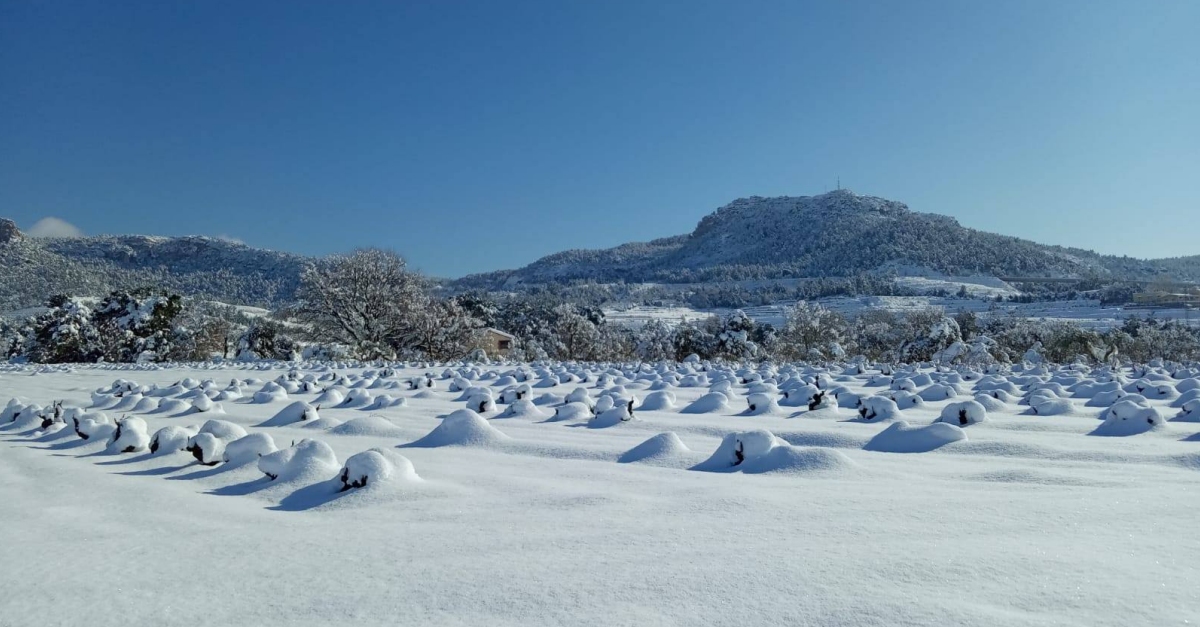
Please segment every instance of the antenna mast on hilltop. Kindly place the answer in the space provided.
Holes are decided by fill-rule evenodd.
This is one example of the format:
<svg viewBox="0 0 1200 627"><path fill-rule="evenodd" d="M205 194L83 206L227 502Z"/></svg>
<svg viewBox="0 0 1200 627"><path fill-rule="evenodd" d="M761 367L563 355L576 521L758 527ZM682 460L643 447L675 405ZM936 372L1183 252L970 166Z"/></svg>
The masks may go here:
<svg viewBox="0 0 1200 627"><path fill-rule="evenodd" d="M837 190L840 191L840 174L837 178Z"/></svg>

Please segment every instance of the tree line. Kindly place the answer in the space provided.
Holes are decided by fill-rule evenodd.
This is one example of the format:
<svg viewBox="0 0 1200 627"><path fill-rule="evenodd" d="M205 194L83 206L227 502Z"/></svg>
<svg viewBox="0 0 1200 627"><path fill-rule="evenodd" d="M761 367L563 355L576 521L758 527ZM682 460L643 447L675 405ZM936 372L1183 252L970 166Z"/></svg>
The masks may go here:
<svg viewBox="0 0 1200 627"><path fill-rule="evenodd" d="M1200 332L1178 321L1131 318L1119 327L1099 332L1070 322L964 312L953 314L932 307L903 313L871 308L850 317L805 300L786 310L779 326L756 321L738 309L724 315L678 320L653 319L638 326L613 324L597 305L568 302L552 290L522 293L469 292L450 295L407 266L403 258L389 251L370 249L316 261L304 270L294 303L267 316L252 310L150 290L117 291L97 300L56 295L38 315L0 324L0 347L7 358L43 363L195 361L213 359L322 359L353 358L367 360L426 359L443 361L481 357L487 327L497 328L517 337L508 357L519 360L642 361L681 360L691 357L737 361L839 361L857 358L893 362L985 363L1043 359L1056 362L1170 359L1180 361L1200 359Z"/></svg>

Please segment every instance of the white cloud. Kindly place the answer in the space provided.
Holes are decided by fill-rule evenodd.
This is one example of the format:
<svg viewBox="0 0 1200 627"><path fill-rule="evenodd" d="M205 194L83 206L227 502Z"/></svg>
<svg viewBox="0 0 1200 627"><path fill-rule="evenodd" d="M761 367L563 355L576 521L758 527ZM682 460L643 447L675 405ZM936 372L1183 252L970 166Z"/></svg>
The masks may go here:
<svg viewBox="0 0 1200 627"><path fill-rule="evenodd" d="M70 223L55 217L46 217L33 224L26 232L29 236L50 238L59 237L84 237L85 235L82 230Z"/></svg>

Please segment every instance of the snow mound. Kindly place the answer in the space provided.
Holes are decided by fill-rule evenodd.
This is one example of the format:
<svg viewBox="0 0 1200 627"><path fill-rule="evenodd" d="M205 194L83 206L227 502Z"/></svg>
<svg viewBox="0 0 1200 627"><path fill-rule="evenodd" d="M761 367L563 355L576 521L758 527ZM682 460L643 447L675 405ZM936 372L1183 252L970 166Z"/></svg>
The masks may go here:
<svg viewBox="0 0 1200 627"><path fill-rule="evenodd" d="M772 448L766 455L747 460L740 465L740 470L746 474L764 474L768 473L791 474L840 474L857 468L858 464L838 450L821 447L797 447L785 445Z"/></svg>
<svg viewBox="0 0 1200 627"><path fill-rule="evenodd" d="M498 418L545 418L548 414L542 410L526 397L512 402Z"/></svg>
<svg viewBox="0 0 1200 627"><path fill-rule="evenodd" d="M201 432L189 439L186 448L200 464L210 466L215 465L223 459L225 441L216 437L211 433Z"/></svg>
<svg viewBox="0 0 1200 627"><path fill-rule="evenodd" d="M341 408L361 408L369 406L374 400L373 396L370 391L366 389L356 388L349 391L343 402L337 406Z"/></svg>
<svg viewBox="0 0 1200 627"><path fill-rule="evenodd" d="M540 406L560 405L565 402L564 396L552 393L544 393L535 398L533 402Z"/></svg>
<svg viewBox="0 0 1200 627"><path fill-rule="evenodd" d="M854 468L858 465L838 450L818 447L793 447L764 429L728 434L710 458L692 469L713 472L729 472L740 471L746 474L782 473L787 474L819 474L843 472Z"/></svg>
<svg viewBox="0 0 1200 627"><path fill-rule="evenodd" d="M674 432L665 432L652 437L622 454L618 459L618 463L629 463L666 464L692 452Z"/></svg>
<svg viewBox="0 0 1200 627"><path fill-rule="evenodd" d="M161 400L157 410L152 413L159 414L170 414L174 415L192 411L192 405L186 401L175 399Z"/></svg>
<svg viewBox="0 0 1200 627"><path fill-rule="evenodd" d="M546 420L553 422L573 420L590 420L593 416L592 410L588 404L580 402L570 402L555 408L554 415L550 417Z"/></svg>
<svg viewBox="0 0 1200 627"><path fill-rule="evenodd" d="M634 401L631 400L623 402L619 402L609 409L598 414L587 423L588 428L607 428L616 426L634 420L634 414L633 409Z"/></svg>
<svg viewBox="0 0 1200 627"><path fill-rule="evenodd" d="M897 453L918 453L931 451L953 442L968 440L964 430L956 425L939 422L930 425L914 427L905 421L897 421L875 436L864 446L864 450Z"/></svg>
<svg viewBox="0 0 1200 627"><path fill-rule="evenodd" d="M329 433L336 435L385 437L401 437L405 432L389 420L380 416L367 416L352 419L330 429Z"/></svg>
<svg viewBox="0 0 1200 627"><path fill-rule="evenodd" d="M923 398L919 395L911 392L903 391L897 391L889 394L889 398L893 400L901 410L924 406L925 402Z"/></svg>
<svg viewBox="0 0 1200 627"><path fill-rule="evenodd" d="M107 440L115 430L115 427L104 413L90 413L74 419L74 429L76 433L81 439L88 440Z"/></svg>
<svg viewBox="0 0 1200 627"><path fill-rule="evenodd" d="M894 420L900 418L900 410L895 401L887 397L876 395L859 399L858 408L859 421L870 422L881 422Z"/></svg>
<svg viewBox="0 0 1200 627"><path fill-rule="evenodd" d="M160 404L160 399L153 397L144 397L138 401L131 411L139 413L147 413L152 412L158 409Z"/></svg>
<svg viewBox="0 0 1200 627"><path fill-rule="evenodd" d="M345 397L342 392L336 389L328 389L313 400L313 404L318 405L322 405L328 407L336 406L341 404L345 401Z"/></svg>
<svg viewBox="0 0 1200 627"><path fill-rule="evenodd" d="M213 401L208 397L203 395L195 398L192 402L192 409L197 413L224 413L222 406L220 404Z"/></svg>
<svg viewBox="0 0 1200 627"><path fill-rule="evenodd" d="M638 408L639 410L648 411L660 411L674 409L676 401L676 396L668 391L663 390L651 392L647 395Z"/></svg>
<svg viewBox="0 0 1200 627"><path fill-rule="evenodd" d="M1165 422L1161 415L1156 408L1143 406L1129 401L1120 401L1102 413L1103 422L1088 435L1118 437L1136 435L1160 429L1165 426Z"/></svg>
<svg viewBox="0 0 1200 627"><path fill-rule="evenodd" d="M1200 422L1200 399L1187 402L1181 407L1179 413L1171 420L1179 422Z"/></svg>
<svg viewBox="0 0 1200 627"><path fill-rule="evenodd" d="M11 398L8 402L3 410L0 410L0 424L6 424L14 421L16 417L28 404L25 399L17 398Z"/></svg>
<svg viewBox="0 0 1200 627"><path fill-rule="evenodd" d="M613 409L616 404L615 397L605 394L598 397L594 406L593 407L593 411L598 415Z"/></svg>
<svg viewBox="0 0 1200 627"><path fill-rule="evenodd" d="M688 414L703 414L723 412L728 410L729 399L725 394L717 392L711 392L699 398L681 410L681 413Z"/></svg>
<svg viewBox="0 0 1200 627"><path fill-rule="evenodd" d="M197 434L197 429L172 425L160 429L154 433L149 444L149 449L152 454L159 455L164 455L183 451L187 449L189 439Z"/></svg>
<svg viewBox="0 0 1200 627"><path fill-rule="evenodd" d="M304 401L296 401L281 409L271 418L257 425L259 427L279 427L299 422L314 421L319 418L316 408Z"/></svg>
<svg viewBox="0 0 1200 627"><path fill-rule="evenodd" d="M269 389L265 388L257 392L253 395L252 399L255 404L266 404L279 401L287 400L288 396L287 392L281 387L276 385L275 387Z"/></svg>
<svg viewBox="0 0 1200 627"><path fill-rule="evenodd" d="M987 412L983 405L973 400L950 403L943 408L936 422L962 426L966 426L987 421Z"/></svg>
<svg viewBox="0 0 1200 627"><path fill-rule="evenodd" d="M301 427L305 429L320 430L329 430L343 424L343 421L335 418L325 417L320 417L315 420L304 422Z"/></svg>
<svg viewBox="0 0 1200 627"><path fill-rule="evenodd" d="M467 405L470 410L479 413L488 413L494 411L496 407L494 399L490 395L480 394L474 394L467 401Z"/></svg>
<svg viewBox="0 0 1200 627"><path fill-rule="evenodd" d="M756 415L769 415L778 414L780 410L773 396L763 393L752 393L747 398L748 408L742 415L758 416Z"/></svg>
<svg viewBox="0 0 1200 627"><path fill-rule="evenodd" d="M832 412L836 414L839 407L837 395L832 394L825 390L821 390L812 396L809 401L807 407L809 411L813 411L829 409L835 410Z"/></svg>
<svg viewBox="0 0 1200 627"><path fill-rule="evenodd" d="M111 437L107 450L114 453L132 453L145 451L149 448L150 438L147 431L147 424L143 419L136 417L127 417L116 422L115 429Z"/></svg>
<svg viewBox="0 0 1200 627"><path fill-rule="evenodd" d="M749 459L764 456L773 448L780 446L787 446L786 442L778 438L768 430L754 430L727 434L709 459L694 467L695 470L710 471L723 471L731 469L742 464Z"/></svg>
<svg viewBox="0 0 1200 627"><path fill-rule="evenodd" d="M1005 402L985 393L979 393L974 396L974 400L984 407L987 412L999 412L1004 411L1009 408Z"/></svg>
<svg viewBox="0 0 1200 627"><path fill-rule="evenodd" d="M956 397L958 394L957 390L952 386L943 384L933 384L920 391L919 395L925 402L934 402L946 400Z"/></svg>
<svg viewBox="0 0 1200 627"><path fill-rule="evenodd" d="M274 452L278 450L272 437L265 433L253 433L228 443L225 447L222 459L224 463L236 466L241 466L254 462L260 457Z"/></svg>
<svg viewBox="0 0 1200 627"><path fill-rule="evenodd" d="M338 477L342 485L341 491L366 488L373 488L389 481L412 482L421 481L411 461L393 451L375 448L348 457Z"/></svg>
<svg viewBox="0 0 1200 627"><path fill-rule="evenodd" d="M1192 390L1200 390L1200 378L1193 378L1182 379L1175 387L1176 391L1182 394Z"/></svg>
<svg viewBox="0 0 1200 627"><path fill-rule="evenodd" d="M1032 412L1036 415L1043 416L1050 416L1063 415L1073 413L1075 409L1073 403L1069 400L1065 398L1038 396L1032 396L1029 403Z"/></svg>
<svg viewBox="0 0 1200 627"><path fill-rule="evenodd" d="M1167 383L1152 384L1154 385L1143 386L1138 392L1149 399L1164 400L1169 400L1177 398L1180 394L1175 387Z"/></svg>
<svg viewBox="0 0 1200 627"><path fill-rule="evenodd" d="M34 428L41 426L43 419L43 408L35 404L31 404L23 407L13 418L9 426L14 430L21 431Z"/></svg>
<svg viewBox="0 0 1200 627"><path fill-rule="evenodd" d="M140 394L135 393L125 395L114 405L108 408L110 411L119 412L124 412L131 411L145 398Z"/></svg>
<svg viewBox="0 0 1200 627"><path fill-rule="evenodd" d="M402 397L395 397L388 394L381 394L376 396L374 402L366 409L375 410L380 410L398 407L407 406L407 399Z"/></svg>
<svg viewBox="0 0 1200 627"><path fill-rule="evenodd" d="M451 446L487 446L500 444L512 439L494 427L478 414L470 410L463 409L455 411L443 419L442 423L433 429L431 433L405 446L421 448L433 448Z"/></svg>
<svg viewBox="0 0 1200 627"><path fill-rule="evenodd" d="M589 406L593 406L593 401L590 397L588 390L582 387L577 387L565 396L566 403L578 402L586 404Z"/></svg>
<svg viewBox="0 0 1200 627"><path fill-rule="evenodd" d="M200 428L199 433L206 433L211 434L217 438L227 442L238 439L247 435L246 430L238 424L224 420L208 420Z"/></svg>
<svg viewBox="0 0 1200 627"><path fill-rule="evenodd" d="M313 480L327 478L340 471L340 465L333 450L325 442L309 439L304 439L294 445L260 457L258 461L258 469L273 481L284 482Z"/></svg>
<svg viewBox="0 0 1200 627"><path fill-rule="evenodd" d="M229 389L222 391L214 397L214 400L223 402L239 400L244 396L240 389Z"/></svg>

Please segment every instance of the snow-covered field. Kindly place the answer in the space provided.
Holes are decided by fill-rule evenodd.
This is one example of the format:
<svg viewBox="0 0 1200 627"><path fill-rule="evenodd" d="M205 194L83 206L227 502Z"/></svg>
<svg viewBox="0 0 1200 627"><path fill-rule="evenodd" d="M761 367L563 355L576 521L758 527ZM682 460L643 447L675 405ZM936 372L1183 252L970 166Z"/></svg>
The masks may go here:
<svg viewBox="0 0 1200 627"><path fill-rule="evenodd" d="M0 562L0 625L1092 625L1179 625L1200 620L1200 547L1195 520L1200 498L1200 421L1198 372L1161 369L1117 374L1034 371L982 378L976 373L847 371L781 367L757 372L689 365L616 369L557 366L473 366L373 369L273 364L253 366L41 369L7 366L0 370L0 407L12 396L23 399L0 414ZM219 419L197 437L179 428ZM109 421L128 417L116 438ZM484 408L483 420L460 410Z"/></svg>
<svg viewBox="0 0 1200 627"><path fill-rule="evenodd" d="M869 309L879 309L900 313L931 307L940 308L950 315L962 311L971 311L983 316L1014 316L1038 320L1054 320L1076 323L1082 327L1102 331L1122 325L1126 318L1133 317L1177 320L1192 325L1200 325L1200 312L1178 308L1140 308L1101 304L1094 300L1056 301L1043 301L1028 303L995 303L980 299L929 296L866 296L862 297L831 297L817 300L822 306L850 317L856 316ZM665 307L637 306L629 308L605 310L606 318L611 322L637 327L652 319L659 319L672 323L685 319L692 320L730 313L728 309L699 310L688 307ZM781 326L790 303L777 304L744 308L745 313L757 322Z"/></svg>

